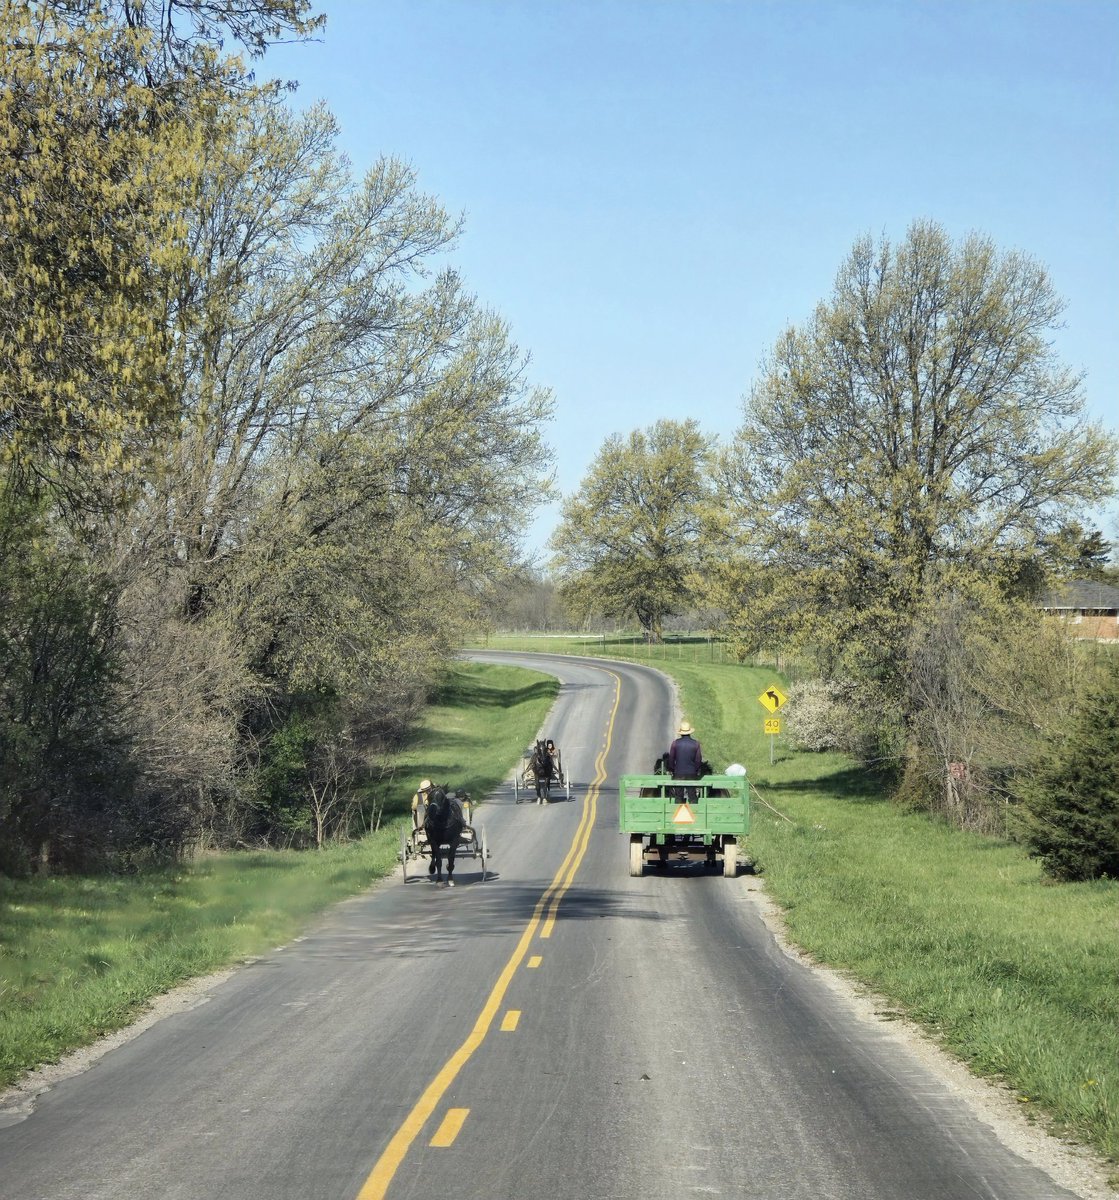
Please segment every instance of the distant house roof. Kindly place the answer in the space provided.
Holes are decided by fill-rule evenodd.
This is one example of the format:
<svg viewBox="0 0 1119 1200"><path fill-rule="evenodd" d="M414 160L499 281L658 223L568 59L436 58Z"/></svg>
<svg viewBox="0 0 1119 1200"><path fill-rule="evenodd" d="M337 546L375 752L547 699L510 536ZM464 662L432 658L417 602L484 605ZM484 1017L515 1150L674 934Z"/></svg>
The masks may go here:
<svg viewBox="0 0 1119 1200"><path fill-rule="evenodd" d="M1119 611L1119 587L1093 580L1078 579L1068 581L1059 586L1042 592L1037 601L1039 607L1050 611L1071 610L1082 612L1096 611L1111 612Z"/></svg>

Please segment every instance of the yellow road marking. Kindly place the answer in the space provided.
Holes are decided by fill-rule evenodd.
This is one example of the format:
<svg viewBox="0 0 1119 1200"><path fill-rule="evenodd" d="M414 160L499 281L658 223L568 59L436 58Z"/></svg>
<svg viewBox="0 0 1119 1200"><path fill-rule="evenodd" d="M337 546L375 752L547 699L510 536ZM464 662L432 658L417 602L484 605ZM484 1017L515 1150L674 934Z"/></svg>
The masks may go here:
<svg viewBox="0 0 1119 1200"><path fill-rule="evenodd" d="M521 1010L507 1010L500 1026L501 1031L506 1032L510 1032L516 1029L521 1014Z"/></svg>
<svg viewBox="0 0 1119 1200"><path fill-rule="evenodd" d="M527 968L532 969L538 968L542 961L542 956L538 955L535 955L530 957L527 963Z"/></svg>
<svg viewBox="0 0 1119 1200"><path fill-rule="evenodd" d="M453 1108L449 1110L429 1144L431 1147L444 1148L451 1146L457 1137L470 1110L466 1108Z"/></svg>
<svg viewBox="0 0 1119 1200"><path fill-rule="evenodd" d="M586 851L597 805L598 789L606 777L604 763L606 751L611 743L613 727L620 701L620 676L597 667L615 679L615 699L608 723L605 746L596 763L596 779L584 798L582 815L571 846L552 881L535 905L533 914L522 933L517 945L494 985L468 1037L432 1080L388 1143L359 1192L356 1200L384 1200L388 1187L407 1153L453 1082L488 1033L512 979L525 957L546 909L551 905L547 929L550 934L559 900L570 885Z"/></svg>
<svg viewBox="0 0 1119 1200"><path fill-rule="evenodd" d="M573 881L575 873L587 849L596 818L599 789L607 777L606 768L606 758L612 744L612 734L620 700L620 677L615 675L615 694L613 707L608 722L604 746L596 760L594 780L588 790L584 812L586 819L577 830L575 844L578 848L578 855L559 888L553 895L546 920L540 935L542 939L550 938L555 922L560 902Z"/></svg>

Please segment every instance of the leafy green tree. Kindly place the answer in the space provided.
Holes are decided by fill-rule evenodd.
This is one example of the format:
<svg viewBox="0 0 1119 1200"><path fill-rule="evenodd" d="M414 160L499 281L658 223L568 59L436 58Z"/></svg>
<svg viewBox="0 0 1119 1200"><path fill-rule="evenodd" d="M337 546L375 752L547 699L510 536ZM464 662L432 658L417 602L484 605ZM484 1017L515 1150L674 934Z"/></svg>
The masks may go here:
<svg viewBox="0 0 1119 1200"><path fill-rule="evenodd" d="M90 669L67 694L68 711L102 714L91 744L119 748L90 762L123 785L99 819L103 829L156 853L209 837L228 844L262 829L255 804L276 762L300 759L303 782L292 813L264 817L265 831L323 840L349 827L358 777L418 712L465 623L519 566L518 535L550 488L550 457L541 434L552 400L526 381L526 362L500 319L483 310L452 271L435 268L459 230L401 164L385 160L356 180L338 149L335 123L323 108L293 117L275 86L256 86L241 59L221 57L221 39L232 35L255 56L277 35L305 36L319 26L306 0L63 0L5 5L1 151L10 169L0 189L0 456L14 502L51 507L33 547L67 588L6 588L13 607L0 644L0 674L16 687L40 626L77 657L84 637ZM13 816L32 828L33 806L60 813L58 793L94 795L42 770L49 743L27 739L17 717L4 727L30 781ZM83 723L57 743L76 752ZM290 723L312 712L303 736Z"/></svg>
<svg viewBox="0 0 1119 1200"><path fill-rule="evenodd" d="M112 691L116 668L112 582L90 569L78 547L58 542L45 506L7 491L0 491L0 842L0 870L15 872L98 864L108 841L104 829L128 779L126 750L117 723Z"/></svg>
<svg viewBox="0 0 1119 1200"><path fill-rule="evenodd" d="M42 0L27 7L48 13L52 20L77 30L99 23L140 37L148 50L141 67L141 79L149 85L162 85L170 81L181 83L184 78L222 78L230 87L247 86L252 82L247 70L238 59L219 54L230 40L238 44L255 59L262 55L270 44L281 40L306 39L323 30L327 17L313 13L312 0Z"/></svg>
<svg viewBox="0 0 1119 1200"><path fill-rule="evenodd" d="M1054 740L1051 752L1038 771L1026 794L1025 833L1031 854L1040 859L1048 875L1063 881L1087 880L1102 877L1119 878L1119 777L1114 766L1119 760L1119 664L1109 660L1079 698L1066 735Z"/></svg>
<svg viewBox="0 0 1119 1200"><path fill-rule="evenodd" d="M910 719L902 797L941 814L955 825L1004 836L1009 830L1009 816L1049 744L1068 726L1073 700L1091 670L1085 654L1060 623L1048 620L1027 600L1003 596L976 577L969 592L961 585L951 592L931 595L913 625L908 646Z"/></svg>
<svg viewBox="0 0 1119 1200"><path fill-rule="evenodd" d="M180 110L136 80L145 56L145 39L94 17L76 31L57 21L49 4L7 4L0 8L0 38L5 46L0 71L0 455L26 475L81 491L93 480L104 487L125 468L136 465L149 432L171 413L167 332L160 322L161 281L181 268L188 254L181 204L196 170L197 141L188 126L173 118Z"/></svg>
<svg viewBox="0 0 1119 1200"><path fill-rule="evenodd" d="M561 522L549 544L554 553L553 566L561 579L563 597L573 611L584 616L597 611L609 616L636 617L648 639L660 640L664 619L691 606L703 555L702 531L705 509L712 492L713 444L692 418L683 422L660 420L647 429L609 437L595 458L578 491L563 503Z"/></svg>
<svg viewBox="0 0 1119 1200"><path fill-rule="evenodd" d="M411 171L386 160L356 181L336 150L336 124L322 107L296 118L271 94L237 96L216 119L212 151L191 219L193 270L182 273L172 307L178 357L179 428L163 468L118 522L113 551L131 573L159 579L167 642L191 647L191 671L167 655L134 702L150 730L151 698L181 693L176 708L211 735L193 740L207 755L189 755L214 789L211 768L228 772L213 824L233 838L258 832L281 807L245 807L293 708L308 694L340 697L316 714L313 762L333 764L326 793L312 772L295 803L297 824L305 819L307 798L337 814L349 811L338 781L356 782L339 764L365 760L367 747L389 743L414 716L475 607L517 566L517 537L537 500L548 495L549 456L540 436L551 398L524 381L525 362L500 319L482 311L449 271L431 277L431 260L451 244L458 230L437 204L416 191ZM205 721L176 683L205 679L214 717ZM229 671L198 676L206 644L227 648ZM153 632L152 586L129 589ZM128 675L140 678L155 649L146 643ZM272 823L279 837L294 836L289 815ZM240 749L226 755L230 727L240 732ZM340 827L336 820L321 825L317 837Z"/></svg>
<svg viewBox="0 0 1119 1200"><path fill-rule="evenodd" d="M311 15L307 0L16 0L0 7L0 337L0 459L16 466L22 487L47 483L77 511L119 502L122 491L146 470L151 441L175 412L173 372L177 344L168 310L168 287L190 263L187 217L212 148L216 116L231 97L259 92L242 61L217 53L229 36L257 55L279 36L309 37L325 20Z"/></svg>
<svg viewBox="0 0 1119 1200"><path fill-rule="evenodd" d="M1106 582L1114 582L1119 571L1111 563L1114 546L1104 538L1102 531L1095 529L1086 529L1078 522L1073 522L1056 531L1046 542L1044 549L1045 562L1050 565L1050 573Z"/></svg>
<svg viewBox="0 0 1119 1200"><path fill-rule="evenodd" d="M912 225L901 245L860 239L838 273L833 295L803 328L790 328L776 344L748 401L728 476L739 544L772 570L772 587L739 622L745 637L755 628L778 631L787 644L815 654L825 675L877 680L884 702L908 721L917 702L908 687L910 631L928 596L946 594L980 576L1001 592L1011 591L1023 556L1033 555L1044 536L1113 491L1117 440L1085 420L1082 380L1055 360L1048 335L1063 310L1044 269L1021 253L1000 254L988 239L972 235L956 245L936 223Z"/></svg>

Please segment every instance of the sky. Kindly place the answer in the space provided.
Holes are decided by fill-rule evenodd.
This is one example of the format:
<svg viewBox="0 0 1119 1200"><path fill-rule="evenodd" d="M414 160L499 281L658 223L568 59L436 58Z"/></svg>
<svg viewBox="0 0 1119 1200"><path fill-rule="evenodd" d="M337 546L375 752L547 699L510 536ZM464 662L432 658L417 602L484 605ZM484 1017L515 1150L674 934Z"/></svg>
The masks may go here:
<svg viewBox="0 0 1119 1200"><path fill-rule="evenodd" d="M728 439L742 422L742 403L777 337L830 297L837 271L861 235L901 241L913 220L932 219L958 239L977 232L1041 262L1067 306L1053 345L1062 362L1084 372L1088 416L1119 433L1119 0L317 0L328 26L316 42L272 47L257 74L297 81L296 107L324 99L342 127L340 143L359 172L387 154L411 164L420 188L465 222L449 260L481 303L501 315L530 364L528 379L554 393L555 419L546 432L561 494L574 494L607 436L694 416L706 433ZM524 546L542 557L560 511L555 503L538 512ZM1119 543L1119 507L1086 516Z"/></svg>

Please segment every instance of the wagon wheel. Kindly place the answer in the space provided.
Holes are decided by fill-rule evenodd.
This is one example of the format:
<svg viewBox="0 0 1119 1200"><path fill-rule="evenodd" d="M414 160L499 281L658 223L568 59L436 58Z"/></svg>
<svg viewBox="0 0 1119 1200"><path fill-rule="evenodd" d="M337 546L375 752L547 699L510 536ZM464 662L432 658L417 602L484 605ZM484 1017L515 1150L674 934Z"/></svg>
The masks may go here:
<svg viewBox="0 0 1119 1200"><path fill-rule="evenodd" d="M737 873L737 840L733 837L724 837L723 846L724 870L724 877L733 878Z"/></svg>
<svg viewBox="0 0 1119 1200"><path fill-rule="evenodd" d="M480 830L480 847L479 851L482 865L482 882L486 882L486 861L489 854L486 833L484 827Z"/></svg>
<svg viewBox="0 0 1119 1200"><path fill-rule="evenodd" d="M641 877L644 873L644 843L642 834L631 834L629 853L629 874L634 877Z"/></svg>
<svg viewBox="0 0 1119 1200"><path fill-rule="evenodd" d="M400 855L403 879L406 883L408 877L407 864L409 853L409 845L408 836L406 831L402 826L401 831L401 846Z"/></svg>

